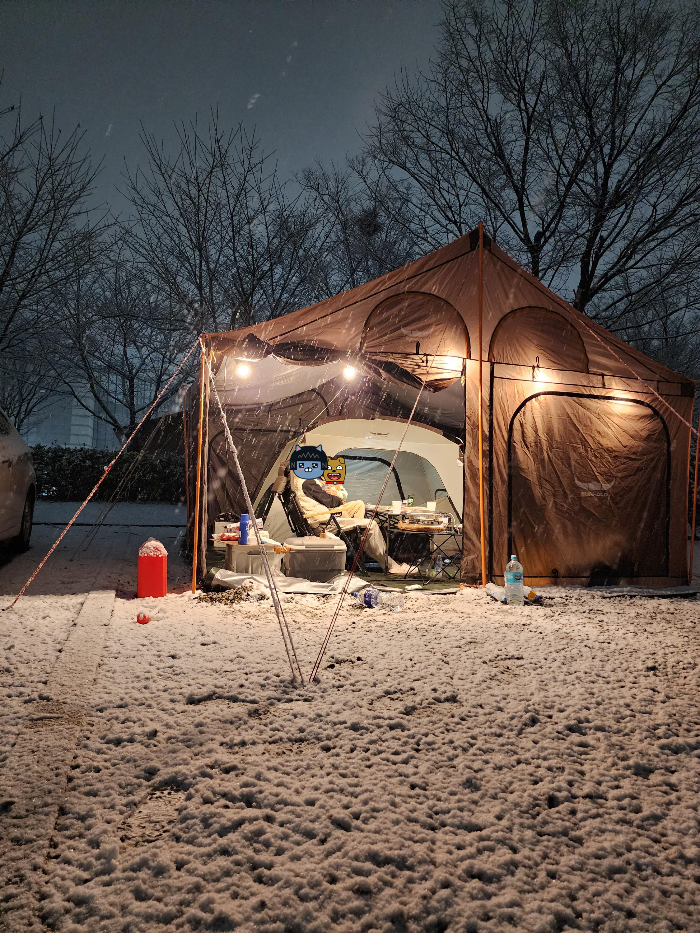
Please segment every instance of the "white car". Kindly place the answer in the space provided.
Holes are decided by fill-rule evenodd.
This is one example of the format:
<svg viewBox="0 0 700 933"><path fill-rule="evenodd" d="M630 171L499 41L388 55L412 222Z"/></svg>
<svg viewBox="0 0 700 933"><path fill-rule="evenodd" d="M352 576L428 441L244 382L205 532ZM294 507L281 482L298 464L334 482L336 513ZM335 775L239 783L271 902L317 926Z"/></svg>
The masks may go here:
<svg viewBox="0 0 700 933"><path fill-rule="evenodd" d="M0 541L5 542L10 541L18 550L27 550L31 536L36 489L36 478L30 449L2 410L0 410Z"/></svg>

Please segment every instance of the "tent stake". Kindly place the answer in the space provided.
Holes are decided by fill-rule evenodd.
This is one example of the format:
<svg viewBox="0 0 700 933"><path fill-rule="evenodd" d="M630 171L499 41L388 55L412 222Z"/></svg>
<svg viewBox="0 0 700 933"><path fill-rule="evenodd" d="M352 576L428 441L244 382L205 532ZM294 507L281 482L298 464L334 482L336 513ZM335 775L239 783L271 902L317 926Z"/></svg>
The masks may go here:
<svg viewBox="0 0 700 933"><path fill-rule="evenodd" d="M200 385L198 441L196 487L194 528L193 553L192 578L192 594L196 592L199 539L199 528L200 506L203 427L204 403L205 353L206 353L203 336L200 339L201 352L200 373Z"/></svg>
<svg viewBox="0 0 700 933"><path fill-rule="evenodd" d="M478 397L479 404L478 417L479 484L480 528L481 560L482 586L487 584L485 528L484 486L483 415L483 346L482 342L483 320L483 223L479 221L478 272L478 328L479 362Z"/></svg>

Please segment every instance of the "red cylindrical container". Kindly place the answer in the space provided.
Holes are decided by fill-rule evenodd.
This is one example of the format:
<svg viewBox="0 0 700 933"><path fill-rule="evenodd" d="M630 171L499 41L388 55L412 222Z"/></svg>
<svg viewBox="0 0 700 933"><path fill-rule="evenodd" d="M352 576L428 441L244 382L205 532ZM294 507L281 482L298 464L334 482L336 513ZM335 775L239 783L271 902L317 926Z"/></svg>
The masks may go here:
<svg viewBox="0 0 700 933"><path fill-rule="evenodd" d="M149 538L139 549L138 562L138 575L137 594L139 598L146 597L164 597L167 592L167 552L162 543L153 538Z"/></svg>

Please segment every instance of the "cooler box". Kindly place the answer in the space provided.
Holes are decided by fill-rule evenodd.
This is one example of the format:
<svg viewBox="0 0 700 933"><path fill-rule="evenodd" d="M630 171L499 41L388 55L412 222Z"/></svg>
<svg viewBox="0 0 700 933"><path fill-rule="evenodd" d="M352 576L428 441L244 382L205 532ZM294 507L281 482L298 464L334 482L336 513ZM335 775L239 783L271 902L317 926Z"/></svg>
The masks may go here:
<svg viewBox="0 0 700 933"><path fill-rule="evenodd" d="M226 543L226 569L238 573L265 576L265 570L260 548L255 544L248 544L244 545L233 543ZM281 554L275 553L274 544L264 545L266 551L270 568L273 574L281 574Z"/></svg>
<svg viewBox="0 0 700 933"><path fill-rule="evenodd" d="M346 546L340 539L327 537L306 536L304 537L292 537L285 540L284 544L291 550L283 556L284 571L287 576L307 579L314 582L327 582L345 570Z"/></svg>

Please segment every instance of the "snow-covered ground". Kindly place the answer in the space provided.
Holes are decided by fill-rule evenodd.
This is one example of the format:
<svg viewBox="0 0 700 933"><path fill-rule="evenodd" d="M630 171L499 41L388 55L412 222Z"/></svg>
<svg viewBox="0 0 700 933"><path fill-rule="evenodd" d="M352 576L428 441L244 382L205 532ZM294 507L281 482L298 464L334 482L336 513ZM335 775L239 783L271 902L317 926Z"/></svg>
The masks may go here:
<svg viewBox="0 0 700 933"><path fill-rule="evenodd" d="M101 661L44 862L23 882L1 892L0 924L13 933L21 929L76 931L238 930L248 933L539 931L594 930L606 932L700 930L700 853L697 806L700 785L700 713L698 709L699 602L692 600L607 599L582 590L550 590L544 607L503 608L476 590L453 595L409 595L404 613L343 608L317 684L293 686L270 601L223 606L200 603L183 594L159 600L116 599ZM46 697L46 681L83 600L68 588L67 552L55 556L17 609L2 615L2 758L7 757L34 704ZM303 671L310 671L336 599L296 596L284 601ZM88 589L135 588L131 554L147 535L117 533L100 572L85 559L81 570ZM2 592L16 592L27 555L0 569ZM25 916L22 884L36 888L35 925ZM153 610L150 625L136 625L136 613ZM96 542L93 565L103 559Z"/></svg>

